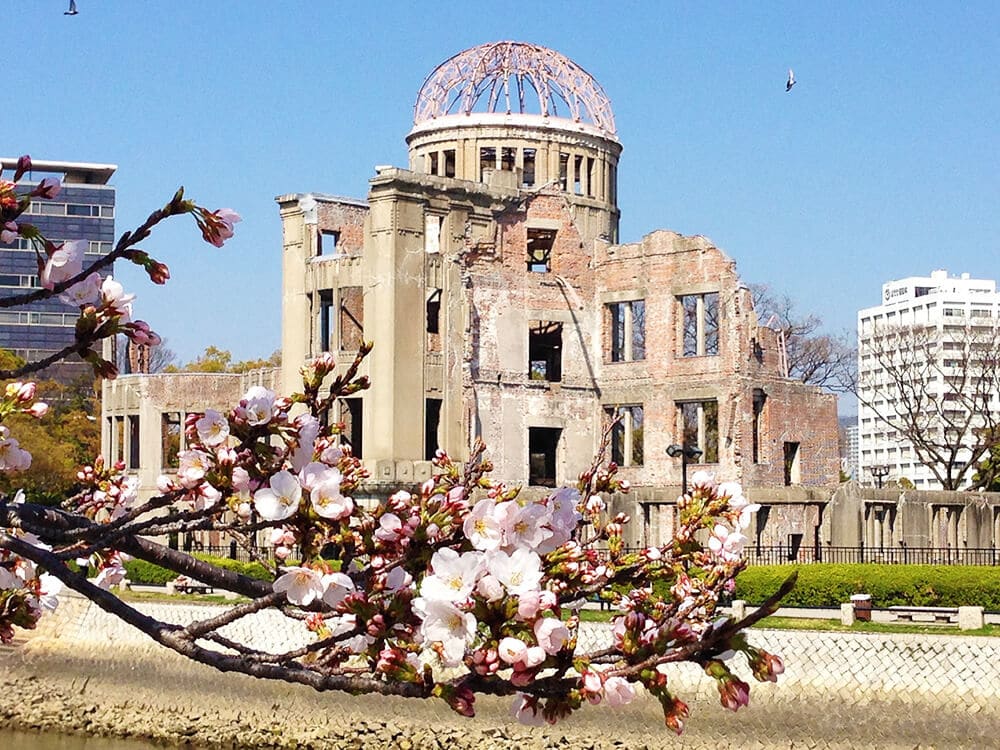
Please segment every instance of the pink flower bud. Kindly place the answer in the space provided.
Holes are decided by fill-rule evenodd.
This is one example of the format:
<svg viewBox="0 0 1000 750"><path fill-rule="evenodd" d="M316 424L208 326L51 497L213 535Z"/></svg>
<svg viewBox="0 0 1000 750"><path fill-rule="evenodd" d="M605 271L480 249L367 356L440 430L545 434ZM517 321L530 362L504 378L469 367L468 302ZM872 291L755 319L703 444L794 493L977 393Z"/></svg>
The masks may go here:
<svg viewBox="0 0 1000 750"><path fill-rule="evenodd" d="M49 410L48 404L44 402L37 402L28 409L28 413L32 416L39 419L46 415Z"/></svg>

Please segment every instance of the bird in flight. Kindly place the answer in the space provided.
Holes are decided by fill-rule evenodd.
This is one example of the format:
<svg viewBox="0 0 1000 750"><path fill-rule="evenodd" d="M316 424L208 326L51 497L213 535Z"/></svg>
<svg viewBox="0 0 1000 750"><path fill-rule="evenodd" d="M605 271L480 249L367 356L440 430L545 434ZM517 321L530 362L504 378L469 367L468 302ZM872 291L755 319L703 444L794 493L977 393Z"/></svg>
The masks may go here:
<svg viewBox="0 0 1000 750"><path fill-rule="evenodd" d="M788 78L786 84L786 92L790 92L792 88L796 83L793 70L789 68L788 74Z"/></svg>
<svg viewBox="0 0 1000 750"><path fill-rule="evenodd" d="M69 9L63 13L65 15L77 15L78 13L75 0L70 0L69 5Z"/></svg>

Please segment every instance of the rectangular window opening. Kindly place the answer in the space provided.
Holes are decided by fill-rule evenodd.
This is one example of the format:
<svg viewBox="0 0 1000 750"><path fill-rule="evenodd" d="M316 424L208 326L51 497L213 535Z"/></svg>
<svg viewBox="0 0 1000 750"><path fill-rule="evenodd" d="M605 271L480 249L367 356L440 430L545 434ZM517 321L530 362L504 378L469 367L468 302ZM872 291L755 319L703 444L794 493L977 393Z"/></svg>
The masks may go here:
<svg viewBox="0 0 1000 750"><path fill-rule="evenodd" d="M128 415L128 422L129 449L128 454L128 468L134 470L140 468L140 440L139 415Z"/></svg>
<svg viewBox="0 0 1000 750"><path fill-rule="evenodd" d="M175 468L179 467L178 455L181 449L181 416L179 412L164 412L161 417L161 462L163 468Z"/></svg>
<svg viewBox="0 0 1000 750"><path fill-rule="evenodd" d="M556 462L558 445L562 430L555 428L531 427L529 431L529 485L551 487L555 487L557 481Z"/></svg>
<svg viewBox="0 0 1000 750"><path fill-rule="evenodd" d="M317 255L324 257L332 257L338 255L338 251L340 239L340 232L333 230L321 230L319 237L319 245L317 249Z"/></svg>
<svg viewBox="0 0 1000 750"><path fill-rule="evenodd" d="M125 420L123 416L115 416L114 456L115 461L125 462L126 437Z"/></svg>
<svg viewBox="0 0 1000 750"><path fill-rule="evenodd" d="M800 445L798 442L786 442L783 444L784 462L784 482L785 486L801 484Z"/></svg>
<svg viewBox="0 0 1000 750"><path fill-rule="evenodd" d="M584 161L584 156L577 155L574 159L574 170L573 191L575 195L583 195L583 186L582 181Z"/></svg>
<svg viewBox="0 0 1000 750"><path fill-rule="evenodd" d="M341 398L340 405L341 442L349 445L353 456L359 459L363 457L363 400L359 398Z"/></svg>
<svg viewBox="0 0 1000 750"><path fill-rule="evenodd" d="M586 192L587 196L593 197L595 194L595 170L596 160L588 157L587 160L587 188Z"/></svg>
<svg viewBox="0 0 1000 750"><path fill-rule="evenodd" d="M443 221L443 216L432 214L425 215L425 231L424 236L425 252L431 254L435 254L440 252L440 238Z"/></svg>
<svg viewBox="0 0 1000 750"><path fill-rule="evenodd" d="M546 273L551 271L551 255L557 230L528 227L527 232L527 268L528 272Z"/></svg>
<svg viewBox="0 0 1000 750"><path fill-rule="evenodd" d="M517 150L513 147L501 147L501 155L500 168L504 171L514 171L516 163L516 156Z"/></svg>
<svg viewBox="0 0 1000 750"><path fill-rule="evenodd" d="M496 161L496 149L493 147L482 147L480 150L480 181L485 182L487 178L487 171L491 171L495 170L497 166Z"/></svg>
<svg viewBox="0 0 1000 750"><path fill-rule="evenodd" d="M328 352L332 350L335 321L334 316L333 289L321 290L318 294L317 328L319 337L318 346L320 352Z"/></svg>
<svg viewBox="0 0 1000 750"><path fill-rule="evenodd" d="M644 454L643 447L644 425L644 417L643 406L639 405L605 407L605 413L610 421L620 416L619 421L612 427L610 447L611 459L620 466L643 466Z"/></svg>
<svg viewBox="0 0 1000 750"><path fill-rule="evenodd" d="M681 351L683 357L706 356L717 356L719 352L719 296L717 292L703 294L685 295L678 298L682 323Z"/></svg>
<svg viewBox="0 0 1000 750"><path fill-rule="evenodd" d="M444 150L444 176L454 178L456 173L456 153L454 149Z"/></svg>
<svg viewBox="0 0 1000 750"><path fill-rule="evenodd" d="M756 464L761 462L761 437L762 417L767 396L762 389L755 389L753 393L752 436L752 462Z"/></svg>
<svg viewBox="0 0 1000 750"><path fill-rule="evenodd" d="M564 324L541 321L532 321L529 325L529 364L528 371L530 379L553 382L561 381L562 332Z"/></svg>
<svg viewBox="0 0 1000 750"><path fill-rule="evenodd" d="M339 313L339 339L341 351L355 351L359 349L364 337L364 319L363 292L361 287L342 287L339 291L340 298Z"/></svg>
<svg viewBox="0 0 1000 750"><path fill-rule="evenodd" d="M534 186L536 178L536 149L532 148L525 148L523 151L523 160L522 187L530 187Z"/></svg>
<svg viewBox="0 0 1000 750"><path fill-rule="evenodd" d="M428 154L427 168L428 174L435 175L439 174L438 170L439 166L438 156L438 152L432 152Z"/></svg>
<svg viewBox="0 0 1000 750"><path fill-rule="evenodd" d="M426 331L427 335L426 348L428 352L441 352L441 339L440 334L441 326L440 322L441 310L441 289L435 289L429 294L426 304Z"/></svg>
<svg viewBox="0 0 1000 750"><path fill-rule="evenodd" d="M617 302L606 305L608 330L609 334L607 354L612 362L637 361L645 359L645 300L633 300L626 302Z"/></svg>
<svg viewBox="0 0 1000 750"><path fill-rule="evenodd" d="M688 447L694 447L702 451L701 456L693 463L718 463L718 405L716 400L707 400L698 402L683 402L678 404L678 409L680 414L683 446Z"/></svg>
<svg viewBox="0 0 1000 750"><path fill-rule="evenodd" d="M568 191L569 154L565 153L559 153L559 181L561 189L564 192Z"/></svg>
<svg viewBox="0 0 1000 750"><path fill-rule="evenodd" d="M425 460L432 460L435 456L436 451L440 446L439 431L442 400L430 398L425 400Z"/></svg>

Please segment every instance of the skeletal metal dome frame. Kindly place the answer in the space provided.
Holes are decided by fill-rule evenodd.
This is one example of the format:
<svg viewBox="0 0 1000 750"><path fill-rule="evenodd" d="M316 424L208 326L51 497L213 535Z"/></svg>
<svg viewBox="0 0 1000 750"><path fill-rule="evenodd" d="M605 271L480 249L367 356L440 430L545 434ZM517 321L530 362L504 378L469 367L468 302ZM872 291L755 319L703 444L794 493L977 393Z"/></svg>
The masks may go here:
<svg viewBox="0 0 1000 750"><path fill-rule="evenodd" d="M503 41L478 46L459 53L437 67L427 78L419 91L414 108L414 124L418 125L444 116L477 112L530 114L526 100L532 92L537 96L539 109L537 113L543 116L561 117L590 124L613 136L616 131L610 100L595 79L572 60L553 50L530 44L511 41Z"/></svg>

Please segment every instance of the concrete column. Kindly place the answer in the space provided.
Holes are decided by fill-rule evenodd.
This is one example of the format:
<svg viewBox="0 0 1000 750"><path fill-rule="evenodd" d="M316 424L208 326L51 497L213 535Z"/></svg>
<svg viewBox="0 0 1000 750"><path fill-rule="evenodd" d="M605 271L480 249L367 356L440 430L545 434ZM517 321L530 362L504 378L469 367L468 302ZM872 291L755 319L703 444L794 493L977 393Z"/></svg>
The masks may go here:
<svg viewBox="0 0 1000 750"><path fill-rule="evenodd" d="M697 295L696 300L696 354L702 357L705 353L705 320L704 299L704 295Z"/></svg>

